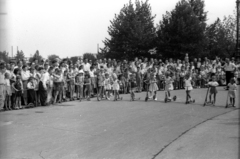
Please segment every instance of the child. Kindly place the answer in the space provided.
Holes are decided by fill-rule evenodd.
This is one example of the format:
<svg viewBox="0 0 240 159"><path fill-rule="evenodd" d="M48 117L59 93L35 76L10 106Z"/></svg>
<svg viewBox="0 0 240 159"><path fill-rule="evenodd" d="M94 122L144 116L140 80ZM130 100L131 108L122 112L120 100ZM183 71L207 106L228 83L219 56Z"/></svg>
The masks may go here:
<svg viewBox="0 0 240 159"><path fill-rule="evenodd" d="M137 67L136 78L137 82L138 92L141 92L142 90L142 74L139 66Z"/></svg>
<svg viewBox="0 0 240 159"><path fill-rule="evenodd" d="M53 74L54 88L54 100L53 104L56 104L57 100L57 98L59 98L59 102L61 102L62 98L61 91L62 93L62 87L61 89L63 80L61 73L61 70L57 68L55 70L55 74Z"/></svg>
<svg viewBox="0 0 240 159"><path fill-rule="evenodd" d="M91 97L94 97L96 86L96 82L95 71L94 66L91 66L90 69L89 73L91 80Z"/></svg>
<svg viewBox="0 0 240 159"><path fill-rule="evenodd" d="M124 92L126 95L129 91L129 82L128 84L129 81L130 73L128 69L126 68L123 74L124 78L126 79L125 82L125 88Z"/></svg>
<svg viewBox="0 0 240 159"><path fill-rule="evenodd" d="M105 73L104 87L106 99L109 100L110 100L110 95L111 87L111 83L109 75L109 73Z"/></svg>
<svg viewBox="0 0 240 159"><path fill-rule="evenodd" d="M216 80L216 76L212 76L212 81L208 82L207 86L208 84L210 87L209 102L210 103L214 104L212 105L215 106L216 99L216 95L218 92L216 88L219 84L218 83ZM213 95L214 101L213 99L213 103L211 99L212 95Z"/></svg>
<svg viewBox="0 0 240 159"><path fill-rule="evenodd" d="M83 72L80 72L76 77L76 82L77 88L76 86L77 90L77 98L81 101L83 97L83 89L84 81Z"/></svg>
<svg viewBox="0 0 240 159"><path fill-rule="evenodd" d="M235 102L236 94L237 86L235 82L234 78L231 78L229 85L228 83L229 90L228 94L230 98L230 103L234 108L235 106ZM227 104L226 109L228 106Z"/></svg>
<svg viewBox="0 0 240 159"><path fill-rule="evenodd" d="M166 94L165 103L167 101L171 101L172 100L170 91L174 90L173 89L173 80L170 76L170 74L166 72L166 73L165 77L166 75L165 82L165 96ZM173 98L174 102L176 100L176 96L174 96Z"/></svg>
<svg viewBox="0 0 240 159"><path fill-rule="evenodd" d="M22 78L18 75L17 77L16 75L16 81L17 82L13 83L12 87L13 87L15 91L16 101L16 107L14 108L18 109L22 109L23 107L21 105L21 100L23 93L23 85L21 79Z"/></svg>
<svg viewBox="0 0 240 159"><path fill-rule="evenodd" d="M104 78L103 71L101 68L100 70L97 77L98 85L98 96L101 98L99 99L103 98L104 86Z"/></svg>
<svg viewBox="0 0 240 159"><path fill-rule="evenodd" d="M133 101L137 98L135 98L135 93L137 86L137 84L135 76L134 75L136 74L131 74L130 77L128 84L129 83L131 97L131 101Z"/></svg>
<svg viewBox="0 0 240 159"><path fill-rule="evenodd" d="M12 93L11 93L10 78L10 74L9 73L5 73L5 77L6 87L5 86L6 90L5 105L5 109L8 110L12 110L11 107L11 97Z"/></svg>
<svg viewBox="0 0 240 159"><path fill-rule="evenodd" d="M240 85L240 67L238 67L237 71L237 75L238 85Z"/></svg>
<svg viewBox="0 0 240 159"><path fill-rule="evenodd" d="M185 69L182 65L180 73L180 89L183 89L184 87L184 79L185 73Z"/></svg>
<svg viewBox="0 0 240 159"><path fill-rule="evenodd" d="M74 100L74 96L75 88L74 90L75 86L75 79L73 78L75 78L73 73L73 69L74 68L70 67L67 77L68 77L68 89L70 93L70 101L73 101Z"/></svg>
<svg viewBox="0 0 240 159"><path fill-rule="evenodd" d="M156 78L152 72L150 76L149 85L150 97L148 98L152 98L152 93L154 93L153 100L157 101L155 100L157 100L157 96L156 98L158 89L157 82Z"/></svg>
<svg viewBox="0 0 240 159"><path fill-rule="evenodd" d="M120 98L119 93L119 91L120 87L119 82L116 76L113 76L113 85L114 97L114 101L117 101L117 99L121 99L122 101L122 98Z"/></svg>
<svg viewBox="0 0 240 159"><path fill-rule="evenodd" d="M118 81L120 90L119 91L121 92L118 92L123 94L124 92L124 84L123 80L124 82L123 78L125 78L121 75L120 74L119 79Z"/></svg>
<svg viewBox="0 0 240 159"><path fill-rule="evenodd" d="M90 97L91 89L90 90L91 84L91 79L89 74L87 73L85 73L84 82L85 87L84 92L85 96L88 101L90 101Z"/></svg>
<svg viewBox="0 0 240 159"><path fill-rule="evenodd" d="M185 77L185 83L186 97L186 104L189 104L191 102L195 102L195 100L192 100L190 93L192 92L190 91L194 89L193 88L191 82L192 79L190 73L187 73Z"/></svg>
<svg viewBox="0 0 240 159"><path fill-rule="evenodd" d="M68 90L67 92L68 86L68 80L69 82L68 76L68 72L66 69L63 74L62 85L63 86L62 91L63 97L63 101L67 101L67 96Z"/></svg>
<svg viewBox="0 0 240 159"><path fill-rule="evenodd" d="M52 104L53 102L53 97L52 99L53 91L53 74L52 76L53 72L53 67L50 67L48 70L49 75L48 86L48 92L47 90L48 94L47 101L48 105Z"/></svg>
<svg viewBox="0 0 240 159"><path fill-rule="evenodd" d="M30 77L28 82L27 85L28 99L29 103L28 106L36 106L36 100L35 87L34 78L32 77Z"/></svg>

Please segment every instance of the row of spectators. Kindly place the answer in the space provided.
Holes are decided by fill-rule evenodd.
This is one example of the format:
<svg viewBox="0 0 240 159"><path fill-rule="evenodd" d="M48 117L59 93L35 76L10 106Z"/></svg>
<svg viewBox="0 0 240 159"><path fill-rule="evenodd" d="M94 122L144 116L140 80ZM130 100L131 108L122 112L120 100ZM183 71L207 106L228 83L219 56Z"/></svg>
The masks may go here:
<svg viewBox="0 0 240 159"><path fill-rule="evenodd" d="M11 62L9 63L1 62L0 69L0 108L4 108L5 110L18 109L29 107L44 106L70 100L81 99L89 99L97 95L109 98L106 91L111 95L112 93L114 79L118 79L118 83L120 88L120 93L129 93L130 89L129 77L133 74L136 81L136 87L138 92L148 89L144 81L148 80L152 74L157 79L157 83L159 90L164 90L165 86L165 77L170 75L173 80L174 89L184 89L184 78L187 73L191 72L193 87L198 88L204 88L211 76L215 75L219 84L222 85L229 83L230 78L234 77L239 84L239 77L240 79L239 63L236 62L234 58L230 59L222 59L218 57L214 59L202 58L196 58L190 61L187 54L184 59L170 59L163 61L159 59L148 58L140 59L136 57L134 60L127 60L119 61L115 59L100 59L93 61L86 59L80 59L75 63L66 59L61 60L57 59L50 63L48 60L39 62L37 60L31 63L27 63L26 61Z"/></svg>

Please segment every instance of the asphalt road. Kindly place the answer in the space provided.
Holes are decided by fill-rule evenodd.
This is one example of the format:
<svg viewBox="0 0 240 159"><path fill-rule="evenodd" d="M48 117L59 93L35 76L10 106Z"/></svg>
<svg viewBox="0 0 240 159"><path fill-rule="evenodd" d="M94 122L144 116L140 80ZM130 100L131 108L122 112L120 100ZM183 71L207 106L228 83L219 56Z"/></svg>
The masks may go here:
<svg viewBox="0 0 240 159"><path fill-rule="evenodd" d="M106 100L98 102L96 98L89 101L77 101L64 103L53 106L2 112L0 114L0 159L44 159L100 159L104 158L119 159L149 159L159 157L164 150L190 131L197 128L211 119L228 113L234 110L233 108L225 109L227 92L220 87L218 90L216 106L202 106L206 95L206 89L197 89L192 92L192 95L195 99L197 103L185 105L185 90L179 90L171 92L178 97L177 102L163 103L164 95L163 91L158 91L158 101L151 101L145 102L144 100L146 93L137 93L136 96L141 97L140 101L130 102L130 95L123 95L123 101L119 101L115 102Z"/></svg>

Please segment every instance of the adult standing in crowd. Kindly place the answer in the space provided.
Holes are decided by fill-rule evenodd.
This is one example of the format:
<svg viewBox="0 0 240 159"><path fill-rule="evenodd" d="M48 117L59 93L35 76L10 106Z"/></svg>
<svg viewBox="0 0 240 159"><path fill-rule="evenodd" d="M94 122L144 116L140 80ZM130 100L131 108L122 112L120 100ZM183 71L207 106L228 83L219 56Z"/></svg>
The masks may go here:
<svg viewBox="0 0 240 159"><path fill-rule="evenodd" d="M228 83L229 85L230 79L234 77L234 73L233 72L236 68L235 64L233 63L227 58L226 61L225 65L223 67L226 73L226 88L228 91L228 85L227 87Z"/></svg>
<svg viewBox="0 0 240 159"><path fill-rule="evenodd" d="M27 91L27 84L30 77L30 73L28 69L27 65L24 65L22 66L21 77L23 85L23 89L24 91L23 94L24 104L26 107L28 102L27 98L28 100Z"/></svg>
<svg viewBox="0 0 240 159"><path fill-rule="evenodd" d="M0 110L2 110L4 106L5 96L5 76L6 68L5 70L6 65L5 62L1 61L0 64Z"/></svg>

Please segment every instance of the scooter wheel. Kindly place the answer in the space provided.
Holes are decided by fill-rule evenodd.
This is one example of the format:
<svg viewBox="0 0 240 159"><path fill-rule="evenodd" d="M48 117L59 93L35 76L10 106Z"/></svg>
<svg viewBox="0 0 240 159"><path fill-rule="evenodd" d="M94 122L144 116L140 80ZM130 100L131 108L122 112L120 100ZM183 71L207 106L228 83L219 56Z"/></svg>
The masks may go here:
<svg viewBox="0 0 240 159"><path fill-rule="evenodd" d="M166 104L167 102L167 98L166 97L164 101L165 101Z"/></svg>
<svg viewBox="0 0 240 159"><path fill-rule="evenodd" d="M146 103L148 101L148 97L146 97L145 100Z"/></svg>

